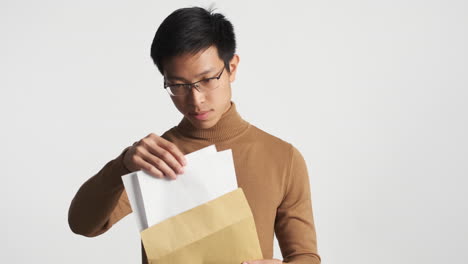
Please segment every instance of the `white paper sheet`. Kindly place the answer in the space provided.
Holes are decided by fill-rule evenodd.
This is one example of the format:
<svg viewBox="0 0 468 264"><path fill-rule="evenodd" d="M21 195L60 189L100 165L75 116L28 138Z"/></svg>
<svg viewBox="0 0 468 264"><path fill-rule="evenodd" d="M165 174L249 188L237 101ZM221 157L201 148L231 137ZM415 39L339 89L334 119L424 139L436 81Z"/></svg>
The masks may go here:
<svg viewBox="0 0 468 264"><path fill-rule="evenodd" d="M178 176L176 180L159 179L152 176L143 171L139 171L122 176L126 191L133 211L137 220L137 225L140 231L171 217L214 199L236 189L238 186L231 150L216 152L215 145L210 146L186 155L187 163L184 174Z"/></svg>
<svg viewBox="0 0 468 264"><path fill-rule="evenodd" d="M145 209L143 202L139 181L138 176L137 176L139 172L135 172L122 176L123 183L133 212L133 214L137 223L138 230L143 230L147 228L148 224Z"/></svg>

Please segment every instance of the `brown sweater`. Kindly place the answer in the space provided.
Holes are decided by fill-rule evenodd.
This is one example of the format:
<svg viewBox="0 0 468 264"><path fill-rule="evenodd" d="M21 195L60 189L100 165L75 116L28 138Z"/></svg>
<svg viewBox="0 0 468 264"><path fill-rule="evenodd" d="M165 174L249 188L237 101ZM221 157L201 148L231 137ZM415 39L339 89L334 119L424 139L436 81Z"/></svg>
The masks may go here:
<svg viewBox="0 0 468 264"><path fill-rule="evenodd" d="M238 185L243 189L253 213L264 259L273 259L273 241L275 232L285 263L306 264L320 263L320 258L317 252L316 234L313 217L308 173L305 162L301 154L293 145L263 131L244 120L237 111L235 103L231 101L231 106L214 127L207 129L197 129L185 118L176 126L164 133L162 137L176 144L183 153L187 154L213 144L219 150L232 149ZM100 171L81 186L71 203L69 211L69 224L73 232L90 237L99 235L111 228L113 224L132 212L120 175L130 173L123 165L122 158L128 147L116 158L108 162ZM142 263L147 263L145 252L142 246Z"/></svg>

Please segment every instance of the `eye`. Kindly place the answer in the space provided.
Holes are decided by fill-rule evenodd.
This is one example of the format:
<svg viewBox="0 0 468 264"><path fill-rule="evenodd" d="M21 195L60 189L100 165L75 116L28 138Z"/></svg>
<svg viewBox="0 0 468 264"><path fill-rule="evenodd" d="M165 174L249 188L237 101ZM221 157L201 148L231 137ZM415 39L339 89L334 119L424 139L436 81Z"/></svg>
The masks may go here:
<svg viewBox="0 0 468 264"><path fill-rule="evenodd" d="M213 80L211 79L206 79L202 80L203 85L204 84L207 84L211 82Z"/></svg>
<svg viewBox="0 0 468 264"><path fill-rule="evenodd" d="M181 90L183 90L184 86L183 84L170 84L169 86L172 91Z"/></svg>

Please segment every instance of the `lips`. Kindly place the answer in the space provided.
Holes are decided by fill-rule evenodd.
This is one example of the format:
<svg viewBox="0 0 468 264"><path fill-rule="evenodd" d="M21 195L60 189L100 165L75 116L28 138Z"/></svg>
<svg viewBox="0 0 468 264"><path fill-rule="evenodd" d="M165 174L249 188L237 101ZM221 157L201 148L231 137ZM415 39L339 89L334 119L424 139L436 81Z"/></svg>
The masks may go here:
<svg viewBox="0 0 468 264"><path fill-rule="evenodd" d="M189 112L189 114L198 120L207 120L209 117L211 110L209 111L192 112Z"/></svg>
<svg viewBox="0 0 468 264"><path fill-rule="evenodd" d="M202 115L211 111L201 111L199 112L189 112L190 115Z"/></svg>

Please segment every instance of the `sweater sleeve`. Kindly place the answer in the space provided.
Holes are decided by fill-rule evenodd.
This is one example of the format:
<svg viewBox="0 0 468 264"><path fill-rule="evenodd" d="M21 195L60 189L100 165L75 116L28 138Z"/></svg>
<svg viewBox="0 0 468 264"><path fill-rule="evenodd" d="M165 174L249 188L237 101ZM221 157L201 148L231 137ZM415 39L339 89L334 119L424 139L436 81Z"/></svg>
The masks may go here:
<svg viewBox="0 0 468 264"><path fill-rule="evenodd" d="M310 185L306 164L301 154L295 147L291 145L291 154L289 168L289 173L286 185L285 193L282 201L277 209L277 215L275 221L275 232L285 263L304 264L319 264L321 259L317 251L317 246L316 233L312 209Z"/></svg>
<svg viewBox="0 0 468 264"><path fill-rule="evenodd" d="M122 180L120 176L130 173L123 165L123 156L130 146L123 150L121 154L116 158L110 161L95 175L86 181L79 189L71 203L68 214L68 220L70 228L74 233L89 237L97 236L105 232L111 228L113 224L117 222L125 216L132 212L123 184Z"/></svg>

